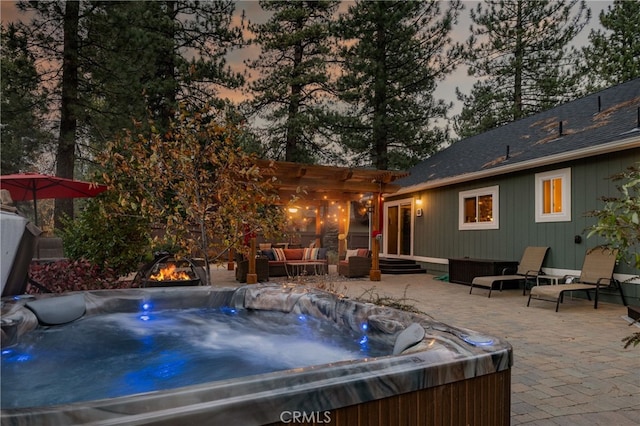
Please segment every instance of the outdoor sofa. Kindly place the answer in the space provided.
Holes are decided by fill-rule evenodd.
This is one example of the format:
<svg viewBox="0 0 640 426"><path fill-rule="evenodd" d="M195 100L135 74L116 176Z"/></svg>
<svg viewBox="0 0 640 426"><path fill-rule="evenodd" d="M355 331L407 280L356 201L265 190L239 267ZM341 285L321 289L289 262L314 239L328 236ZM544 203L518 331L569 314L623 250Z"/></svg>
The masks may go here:
<svg viewBox="0 0 640 426"><path fill-rule="evenodd" d="M327 248L271 248L261 245L259 256L266 258L268 262L269 277L289 276L295 274L303 274L308 275L321 274L328 274L328 269Z"/></svg>

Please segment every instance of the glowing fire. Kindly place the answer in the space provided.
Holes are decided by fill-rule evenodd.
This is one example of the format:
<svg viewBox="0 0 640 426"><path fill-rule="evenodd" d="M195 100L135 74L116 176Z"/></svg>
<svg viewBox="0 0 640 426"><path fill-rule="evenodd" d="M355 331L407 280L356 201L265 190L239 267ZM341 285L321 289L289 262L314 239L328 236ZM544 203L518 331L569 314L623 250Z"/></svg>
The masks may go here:
<svg viewBox="0 0 640 426"><path fill-rule="evenodd" d="M169 281L190 280L191 278L186 272L182 271L176 271L176 264L170 264L163 268L156 274L151 275L149 278L150 280L159 281Z"/></svg>

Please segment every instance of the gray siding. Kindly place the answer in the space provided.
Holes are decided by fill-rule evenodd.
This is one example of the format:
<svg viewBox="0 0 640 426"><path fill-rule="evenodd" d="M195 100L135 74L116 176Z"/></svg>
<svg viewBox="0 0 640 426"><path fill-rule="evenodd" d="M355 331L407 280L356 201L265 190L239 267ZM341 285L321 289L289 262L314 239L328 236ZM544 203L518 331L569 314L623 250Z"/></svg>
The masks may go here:
<svg viewBox="0 0 640 426"><path fill-rule="evenodd" d="M413 195L423 198L423 217L415 217L414 232L414 255L445 259L465 256L492 259L519 260L526 246L549 246L550 250L543 266L564 269L581 269L586 249L602 243L597 237L586 238L586 229L595 222L595 218L586 217L585 212L603 207L600 197L620 195L615 184L609 177L640 161L640 148L602 156L589 158L542 168L430 190ZM571 167L572 193L572 218L571 222L536 223L534 193L535 173ZM500 230L458 230L458 193L462 191L486 187L499 184L500 212ZM627 265L618 265L616 272L630 274L640 273ZM582 237L582 243L576 244L573 238L578 235ZM394 197L387 197L388 202Z"/></svg>

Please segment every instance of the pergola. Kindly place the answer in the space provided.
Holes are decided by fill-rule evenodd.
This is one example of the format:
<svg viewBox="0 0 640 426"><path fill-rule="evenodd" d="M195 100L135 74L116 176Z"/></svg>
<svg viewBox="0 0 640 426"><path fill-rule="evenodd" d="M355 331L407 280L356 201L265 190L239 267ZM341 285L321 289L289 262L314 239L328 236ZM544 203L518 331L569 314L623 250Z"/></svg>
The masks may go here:
<svg viewBox="0 0 640 426"><path fill-rule="evenodd" d="M278 191L281 200L290 200L294 195L308 204L315 205L328 201L344 203L361 200L366 193L371 196L372 220L371 246L372 250L372 267L370 274L370 281L380 281L381 277L379 266L379 240L372 237L379 231L380 213L380 203L382 194L392 194L401 188L393 182L400 178L407 176L407 172L353 168L347 168L334 166L312 165L289 162L279 162L267 160L258 160L257 165L266 171L265 178L273 179L273 184ZM256 247L256 239L252 238L247 279L248 284L257 283L257 276L255 267ZM321 221L316 219L316 234L320 234Z"/></svg>

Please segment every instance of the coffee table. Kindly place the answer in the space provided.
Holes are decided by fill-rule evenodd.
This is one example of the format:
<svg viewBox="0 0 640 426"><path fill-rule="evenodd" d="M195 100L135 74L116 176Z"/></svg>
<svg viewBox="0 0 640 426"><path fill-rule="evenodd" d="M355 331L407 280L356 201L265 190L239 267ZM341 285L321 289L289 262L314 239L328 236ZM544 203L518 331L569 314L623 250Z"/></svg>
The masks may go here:
<svg viewBox="0 0 640 426"><path fill-rule="evenodd" d="M288 276L293 277L303 275L307 270L307 266L314 266L314 275L318 275L318 267L324 264L323 262L315 261L295 260L297 261L289 261L285 262L285 268Z"/></svg>

